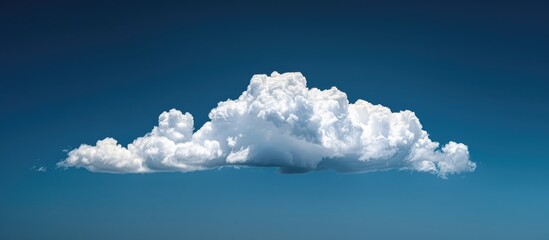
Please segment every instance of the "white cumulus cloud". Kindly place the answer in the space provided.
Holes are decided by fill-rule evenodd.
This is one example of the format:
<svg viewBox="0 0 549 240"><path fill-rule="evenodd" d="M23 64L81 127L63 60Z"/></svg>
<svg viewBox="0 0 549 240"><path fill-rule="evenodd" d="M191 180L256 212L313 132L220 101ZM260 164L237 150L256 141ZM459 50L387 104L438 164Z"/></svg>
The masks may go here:
<svg viewBox="0 0 549 240"><path fill-rule="evenodd" d="M368 172L395 169L428 172L444 177L450 174L474 171L476 164L470 160L468 147L462 143L450 142L442 146L431 140L414 113L410 111L391 112L389 108L362 100L350 104L345 93L335 87L325 90L307 87L306 78L300 73L280 73L274 72L270 75L254 75L247 88L237 99L220 102L209 114L210 120L195 132L193 115L174 109L159 114L159 124L144 136L136 139L125 147L112 138L97 141L94 146L85 144L69 152L66 159L57 164L62 167L82 167L94 172L135 173L170 171L188 172L230 166L276 167L285 173L330 169L340 172Z"/></svg>

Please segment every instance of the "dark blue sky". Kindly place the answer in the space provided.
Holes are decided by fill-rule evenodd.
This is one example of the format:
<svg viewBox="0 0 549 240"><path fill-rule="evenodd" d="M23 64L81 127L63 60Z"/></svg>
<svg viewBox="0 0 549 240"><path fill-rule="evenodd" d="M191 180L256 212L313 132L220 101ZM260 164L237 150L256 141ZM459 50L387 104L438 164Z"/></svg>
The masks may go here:
<svg viewBox="0 0 549 240"><path fill-rule="evenodd" d="M40 2L15 1L0 4L0 108L2 113L0 120L0 239L7 239L432 239L549 239L549 176L548 141L549 95L549 5L539 2L518 1L503 3L443 1L406 3L395 1L365 2L300 2L292 1L174 3L164 2ZM477 166L476 172L451 176L446 180L427 174L394 171L364 174L339 174L327 171L284 176L273 169L227 169L189 173L133 174L118 175L93 173L80 169L56 169L55 164L66 156L65 150L111 136L126 144L155 126L159 112L173 108L192 113L198 127L207 120L207 114L219 101L239 97L254 73L300 71L307 77L309 86L323 89L335 86L348 94L350 100L363 99L398 110L413 109L433 139L441 142L456 141L466 143ZM47 172L36 172L33 167L47 166Z"/></svg>

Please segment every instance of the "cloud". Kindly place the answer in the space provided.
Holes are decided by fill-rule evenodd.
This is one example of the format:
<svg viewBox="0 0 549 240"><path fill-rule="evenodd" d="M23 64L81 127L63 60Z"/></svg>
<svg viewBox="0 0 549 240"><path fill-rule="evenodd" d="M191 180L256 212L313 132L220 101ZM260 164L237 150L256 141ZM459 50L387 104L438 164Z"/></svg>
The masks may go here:
<svg viewBox="0 0 549 240"><path fill-rule="evenodd" d="M462 143L450 142L442 146L430 139L413 111L392 112L389 108L362 100L350 104L345 93L335 87L325 90L307 87L306 78L300 73L280 73L274 72L270 75L254 75L245 91L237 99L220 102L209 114L210 120L195 132L193 115L172 109L159 115L159 124L143 137L139 137L125 147L112 138L101 139L93 146L84 144L69 152L66 159L57 164L62 167L85 168L93 172L128 173L141 173L171 171L187 172L229 166L278 167L282 173L304 172L314 170L334 170L340 172L368 172L394 169L427 172L443 177L452 174L474 171L476 164L470 160L468 147Z"/></svg>
<svg viewBox="0 0 549 240"><path fill-rule="evenodd" d="M31 168L31 170L39 172L46 172L47 170L48 169L44 166L39 166L33 165Z"/></svg>

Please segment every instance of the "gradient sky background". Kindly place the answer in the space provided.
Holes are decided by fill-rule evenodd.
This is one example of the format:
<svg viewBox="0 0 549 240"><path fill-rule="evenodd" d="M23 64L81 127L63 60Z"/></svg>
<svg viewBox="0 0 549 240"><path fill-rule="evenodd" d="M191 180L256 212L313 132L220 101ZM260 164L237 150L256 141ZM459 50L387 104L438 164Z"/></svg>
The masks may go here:
<svg viewBox="0 0 549 240"><path fill-rule="evenodd" d="M263 1L253 4L241 2L166 3L72 1L49 3L14 1L0 3L0 147L0 239L549 239L549 164L547 152L549 128L549 8L547 4L523 1L511 3L451 2L325 2ZM351 102L359 98L397 110L409 109L415 112L433 140L443 143L453 140L467 144L477 167L476 172L450 176L446 181L431 174L394 171L364 174L339 174L330 172L284 175L273 169L227 169L187 173L133 174L99 174L80 169L56 169L55 164L66 156L65 150L106 137L114 137L125 144L149 131L157 122L158 113L173 108L192 113L197 127L207 121L207 114L219 101L238 97L255 73L274 72L300 71L307 77L309 86L323 89L335 86L347 93ZM46 172L35 171L40 166L48 167Z"/></svg>

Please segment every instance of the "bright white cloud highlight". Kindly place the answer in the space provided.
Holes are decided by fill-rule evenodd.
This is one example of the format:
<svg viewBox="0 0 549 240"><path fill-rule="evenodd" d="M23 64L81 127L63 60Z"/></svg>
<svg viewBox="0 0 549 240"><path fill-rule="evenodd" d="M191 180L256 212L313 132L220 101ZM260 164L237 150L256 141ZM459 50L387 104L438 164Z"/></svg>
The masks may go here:
<svg viewBox="0 0 549 240"><path fill-rule="evenodd" d="M362 100L350 104L345 93L334 87L324 90L307 87L305 77L300 73L279 74L275 72L270 75L254 75L247 89L237 99L220 102L209 114L210 121L194 132L193 115L173 109L159 115L159 123L151 132L135 140L125 148L112 138L101 139L93 146L84 144L68 153L68 158L57 164L62 167L82 167L94 172L137 173L168 171L179 171L184 172L209 169L226 166L278 167L284 173L329 169L341 172L368 172L395 169L428 172L444 177L450 174L474 171L476 164L469 159L468 147L461 143L450 142L442 147L430 139L413 111L392 112L389 108Z"/></svg>

